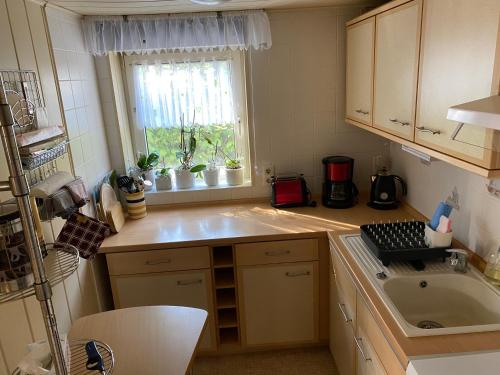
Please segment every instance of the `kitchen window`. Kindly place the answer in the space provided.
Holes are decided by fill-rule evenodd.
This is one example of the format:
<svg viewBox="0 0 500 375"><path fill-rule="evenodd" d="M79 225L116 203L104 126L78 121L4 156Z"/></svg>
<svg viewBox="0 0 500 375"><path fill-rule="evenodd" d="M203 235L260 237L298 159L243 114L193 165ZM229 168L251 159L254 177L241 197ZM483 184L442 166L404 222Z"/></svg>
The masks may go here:
<svg viewBox="0 0 500 375"><path fill-rule="evenodd" d="M156 152L160 155L161 164L174 170L180 166L177 153L179 150L181 122L189 129L194 124L196 130L197 145L193 160L194 164L208 164L212 157L214 147L205 140L206 136L223 151L218 153L216 160L218 168L224 165L224 155L241 160L245 171L245 184L250 184L250 159L245 80L244 52L236 51L223 52L154 54L146 56L125 56L125 61L131 111L131 131L136 154ZM225 186L225 173L221 167L220 182L219 186ZM205 186L203 180L197 179L195 188L199 189Z"/></svg>

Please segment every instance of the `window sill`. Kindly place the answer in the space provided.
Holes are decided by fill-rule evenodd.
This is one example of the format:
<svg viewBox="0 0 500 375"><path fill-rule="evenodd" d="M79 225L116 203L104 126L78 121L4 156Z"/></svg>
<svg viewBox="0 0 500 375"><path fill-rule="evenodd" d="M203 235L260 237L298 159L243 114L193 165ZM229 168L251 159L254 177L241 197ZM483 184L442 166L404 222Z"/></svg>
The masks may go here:
<svg viewBox="0 0 500 375"><path fill-rule="evenodd" d="M207 201L214 201L235 199L235 196L241 197L245 197L251 193L253 186L251 180L246 180L242 185L230 186L225 182L221 182L219 185L211 187L207 186L202 180L197 181L194 187L187 189L179 189L174 186L171 190L163 190L157 191L155 186L153 190L145 192L147 205L160 205L176 203L187 203Z"/></svg>

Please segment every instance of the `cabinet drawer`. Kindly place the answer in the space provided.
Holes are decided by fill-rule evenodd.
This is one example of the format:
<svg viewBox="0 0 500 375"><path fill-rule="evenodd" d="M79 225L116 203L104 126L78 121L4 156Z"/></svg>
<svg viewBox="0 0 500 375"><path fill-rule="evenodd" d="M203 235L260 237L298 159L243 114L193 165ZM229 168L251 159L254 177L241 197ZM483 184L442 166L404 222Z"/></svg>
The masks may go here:
<svg viewBox="0 0 500 375"><path fill-rule="evenodd" d="M305 261L311 261L318 260L318 241L315 239L306 239L302 240L298 240L280 241L253 243L236 245L236 260L238 266L245 265L272 264L275 263L285 263Z"/></svg>
<svg viewBox="0 0 500 375"><path fill-rule="evenodd" d="M356 311L356 287L344 264L343 263L338 254L334 244L330 242L330 252L336 286L339 292L339 303L345 306L341 306L345 313L350 314L349 318L352 319L352 326L355 327Z"/></svg>
<svg viewBox="0 0 500 375"><path fill-rule="evenodd" d="M140 274L145 273L184 270L189 270L210 268L210 256L208 247L194 247L190 248L186 248L159 250L111 254L106 255L107 262L110 275Z"/></svg>
<svg viewBox="0 0 500 375"><path fill-rule="evenodd" d="M406 373L392 348L385 338L383 333L377 324L362 297L358 293L357 306L357 337L358 345L364 341L370 343L367 349L375 351L377 357L383 365L387 374L396 375L403 375ZM369 357L369 354L365 352L365 356Z"/></svg>

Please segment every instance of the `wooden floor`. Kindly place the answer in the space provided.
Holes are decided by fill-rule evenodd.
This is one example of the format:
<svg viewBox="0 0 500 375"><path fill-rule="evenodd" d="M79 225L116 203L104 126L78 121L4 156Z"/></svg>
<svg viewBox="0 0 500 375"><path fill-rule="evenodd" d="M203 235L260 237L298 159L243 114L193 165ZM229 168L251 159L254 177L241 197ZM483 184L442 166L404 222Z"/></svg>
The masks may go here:
<svg viewBox="0 0 500 375"><path fill-rule="evenodd" d="M306 375L337 375L338 373L328 348L316 348L312 349L299 349L234 355L211 357L204 357L196 359L194 364L193 375Z"/></svg>

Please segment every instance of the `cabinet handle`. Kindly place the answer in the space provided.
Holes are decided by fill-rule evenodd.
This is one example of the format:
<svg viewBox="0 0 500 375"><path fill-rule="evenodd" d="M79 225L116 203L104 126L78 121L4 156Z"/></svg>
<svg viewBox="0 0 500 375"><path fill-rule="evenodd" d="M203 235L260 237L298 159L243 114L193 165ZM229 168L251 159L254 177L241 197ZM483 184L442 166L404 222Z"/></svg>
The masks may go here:
<svg viewBox="0 0 500 375"><path fill-rule="evenodd" d="M338 306L344 318L345 323L351 323L352 321L352 319L348 317L347 313L345 309L345 304L341 303L338 303Z"/></svg>
<svg viewBox="0 0 500 375"><path fill-rule="evenodd" d="M266 251L265 254L267 256L280 256L290 254L290 250L278 250L276 251Z"/></svg>
<svg viewBox="0 0 500 375"><path fill-rule="evenodd" d="M362 344L362 338L360 337L354 337L356 345L364 360L367 361L371 361L372 359L366 355L363 349Z"/></svg>
<svg viewBox="0 0 500 375"><path fill-rule="evenodd" d="M395 124L400 124L402 126L409 126L411 125L410 122L398 120L399 119L393 118L395 119L389 119L389 121Z"/></svg>
<svg viewBox="0 0 500 375"><path fill-rule="evenodd" d="M311 274L311 272L309 271L300 271L298 272L286 272L286 276L289 277L294 277L307 276Z"/></svg>
<svg viewBox="0 0 500 375"><path fill-rule="evenodd" d="M417 130L424 133L429 133L433 135L437 135L441 134L441 131L439 130L435 130L423 127L416 127Z"/></svg>
<svg viewBox="0 0 500 375"><path fill-rule="evenodd" d="M151 261L147 260L144 264L148 266L152 266L162 264L166 264L171 263L171 259L164 259L166 260Z"/></svg>
<svg viewBox="0 0 500 375"><path fill-rule="evenodd" d="M367 115L369 114L369 111L365 111L361 109L357 109L356 111L355 109L355 112L360 114Z"/></svg>
<svg viewBox="0 0 500 375"><path fill-rule="evenodd" d="M178 280L177 283L178 286L185 286L197 284L202 284L203 280L201 279L196 279L194 280Z"/></svg>

